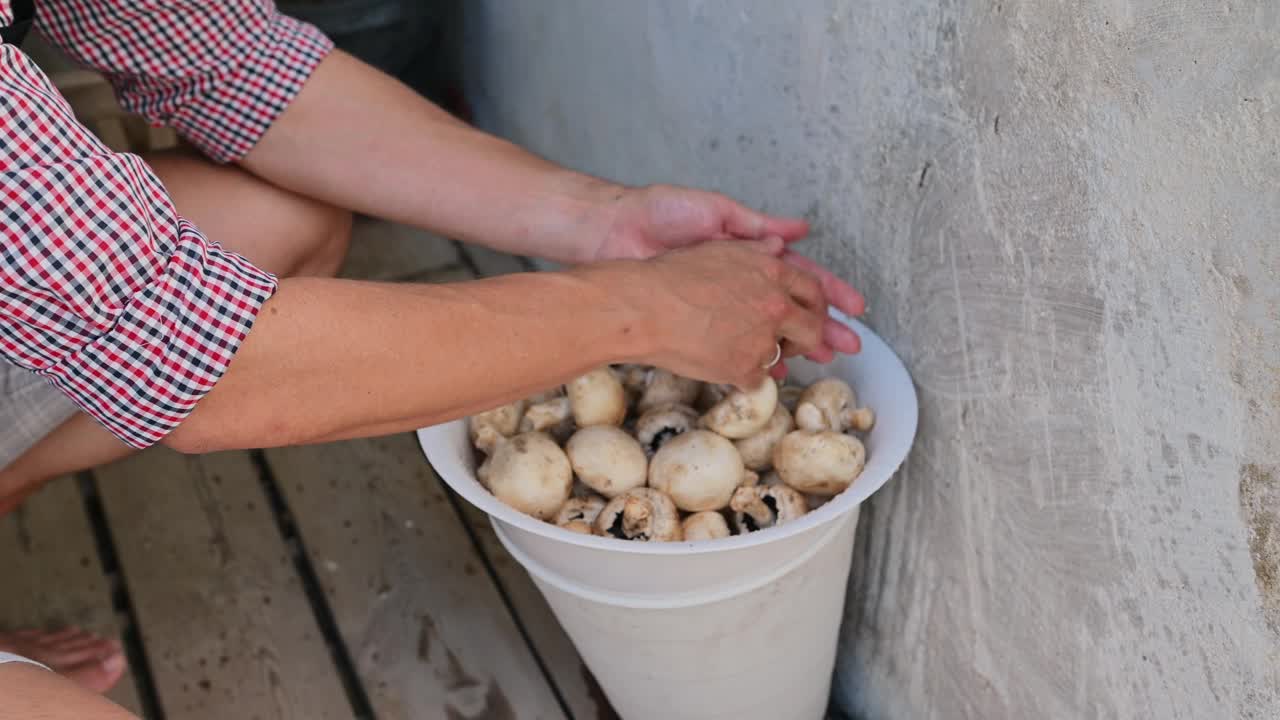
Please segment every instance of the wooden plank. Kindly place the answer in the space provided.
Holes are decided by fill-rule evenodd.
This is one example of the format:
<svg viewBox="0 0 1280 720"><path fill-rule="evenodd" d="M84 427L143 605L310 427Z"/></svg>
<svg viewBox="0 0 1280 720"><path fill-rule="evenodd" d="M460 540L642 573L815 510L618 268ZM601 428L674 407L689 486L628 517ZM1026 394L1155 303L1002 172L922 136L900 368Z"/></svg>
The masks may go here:
<svg viewBox="0 0 1280 720"><path fill-rule="evenodd" d="M352 711L248 453L237 452L189 458L159 447L97 471L99 490L115 540L120 565L128 586L159 698L167 720L311 718L351 718Z"/></svg>
<svg viewBox="0 0 1280 720"><path fill-rule="evenodd" d="M16 511L0 518L0 566L4 588L0 595L0 628L9 630L23 628L57 628L72 624L108 636L119 637L120 624L113 609L109 579L104 574L93 534L75 478L68 476L54 481L28 500ZM141 709L132 675L128 671L119 683L106 697L140 716Z"/></svg>
<svg viewBox="0 0 1280 720"><path fill-rule="evenodd" d="M508 554L497 537L487 514L454 493L455 501L478 541L482 552L488 560L519 622L528 634L529 638L574 718L578 720L610 720L618 717L544 598L522 566Z"/></svg>
<svg viewBox="0 0 1280 720"><path fill-rule="evenodd" d="M485 514L449 490L454 496L454 505L461 512L463 521L470 526L480 552L492 569L502 592L565 704L573 718L607 720L617 717L610 704L529 575L503 548ZM529 271L518 257L473 245L461 245L462 251L485 277ZM474 276L468 271L459 269L448 273L438 271L425 279L432 282L458 282Z"/></svg>
<svg viewBox="0 0 1280 720"><path fill-rule="evenodd" d="M267 457L315 567L342 636L353 657L379 720L405 720L421 718L564 718L563 713L449 501L440 482L425 461L412 434L382 438L267 451Z"/></svg>
<svg viewBox="0 0 1280 720"><path fill-rule="evenodd" d="M476 539L481 553L485 556L520 624L524 629L573 718L597 720L616 718L616 714L542 595L526 571L506 551L498 539L486 514L454 493L454 503ZM520 258L479 246L463 244L462 250L479 272L486 277L505 274L527 272L528 268Z"/></svg>

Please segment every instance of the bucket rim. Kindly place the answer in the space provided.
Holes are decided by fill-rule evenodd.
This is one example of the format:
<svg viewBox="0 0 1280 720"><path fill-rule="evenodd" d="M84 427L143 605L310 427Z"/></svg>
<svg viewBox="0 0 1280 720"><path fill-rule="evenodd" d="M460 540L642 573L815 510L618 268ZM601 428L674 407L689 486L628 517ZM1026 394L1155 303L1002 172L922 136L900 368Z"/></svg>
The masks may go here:
<svg viewBox="0 0 1280 720"><path fill-rule="evenodd" d="M887 439L868 460L858 480L840 495L798 519L767 530L708 541L638 542L574 533L515 510L496 498L475 479L474 474L450 458L433 458L430 449L436 436L448 433L467 420L463 418L419 429L416 434L424 454L436 473L457 493L491 517L536 535L549 539L589 549L642 555L675 556L731 552L774 542L807 532L838 519L854 509L893 478L911 450L917 432L919 409L915 386L901 360L885 342L864 324L833 309L830 316L854 329L863 341L860 355L880 355L884 366L876 376L906 394L901 400L906 416L899 432ZM807 362L797 358L790 362Z"/></svg>

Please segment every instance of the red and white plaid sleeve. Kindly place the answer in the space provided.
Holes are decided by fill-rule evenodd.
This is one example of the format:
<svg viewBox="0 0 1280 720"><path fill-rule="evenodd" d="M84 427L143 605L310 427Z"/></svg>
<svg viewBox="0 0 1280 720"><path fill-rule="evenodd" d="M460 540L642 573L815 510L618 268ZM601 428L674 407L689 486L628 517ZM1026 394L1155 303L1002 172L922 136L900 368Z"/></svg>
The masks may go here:
<svg viewBox="0 0 1280 720"><path fill-rule="evenodd" d="M138 156L113 153L76 121L70 108L36 66L14 46L0 44L0 357L45 377L125 442L139 448L155 443L179 424L220 378L276 285L276 278L207 240L177 213L158 178ZM7 21L7 3L0 0L0 25Z"/></svg>
<svg viewBox="0 0 1280 720"><path fill-rule="evenodd" d="M272 0L175 0L167 3L113 0L37 0L36 28L50 42L81 63L104 74L113 85L124 108L155 123L170 126L214 160L225 163L243 157L301 89L317 65L334 48L331 40L315 27L278 13Z"/></svg>

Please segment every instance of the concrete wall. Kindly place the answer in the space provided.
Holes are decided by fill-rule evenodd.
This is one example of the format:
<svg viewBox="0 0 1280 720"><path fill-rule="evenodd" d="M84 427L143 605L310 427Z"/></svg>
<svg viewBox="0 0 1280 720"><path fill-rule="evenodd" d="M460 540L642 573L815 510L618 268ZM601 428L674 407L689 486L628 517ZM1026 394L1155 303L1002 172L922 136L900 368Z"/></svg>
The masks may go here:
<svg viewBox="0 0 1280 720"><path fill-rule="evenodd" d="M921 390L922 434L906 469L864 512L835 692L846 710L866 718L1275 718L1280 714L1280 141L1280 5L1273 1L958 0L614 0L472 1L466 15L469 87L483 125L570 166L629 182L668 181L717 188L767 210L807 215L817 230L806 252L838 269L870 296L870 321L905 358Z"/></svg>

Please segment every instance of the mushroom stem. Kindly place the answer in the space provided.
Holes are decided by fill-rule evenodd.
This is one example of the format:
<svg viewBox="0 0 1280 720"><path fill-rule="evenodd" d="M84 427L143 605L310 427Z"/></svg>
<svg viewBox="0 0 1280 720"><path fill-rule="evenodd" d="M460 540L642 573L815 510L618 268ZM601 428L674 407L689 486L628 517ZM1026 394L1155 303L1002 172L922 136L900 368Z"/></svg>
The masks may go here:
<svg viewBox="0 0 1280 720"><path fill-rule="evenodd" d="M678 511L669 496L652 488L638 487L612 499L596 519L595 528L597 534L623 539L643 541L677 541L684 537Z"/></svg>
<svg viewBox="0 0 1280 720"><path fill-rule="evenodd" d="M628 497L625 502L622 515L624 532L630 537L643 532L644 525L648 523L652 513L647 502L634 497Z"/></svg>
<svg viewBox="0 0 1280 720"><path fill-rule="evenodd" d="M737 489L730 504L731 509L736 513L740 513L754 521L752 530L771 526L775 519L775 509L768 504L764 495L750 487Z"/></svg>

